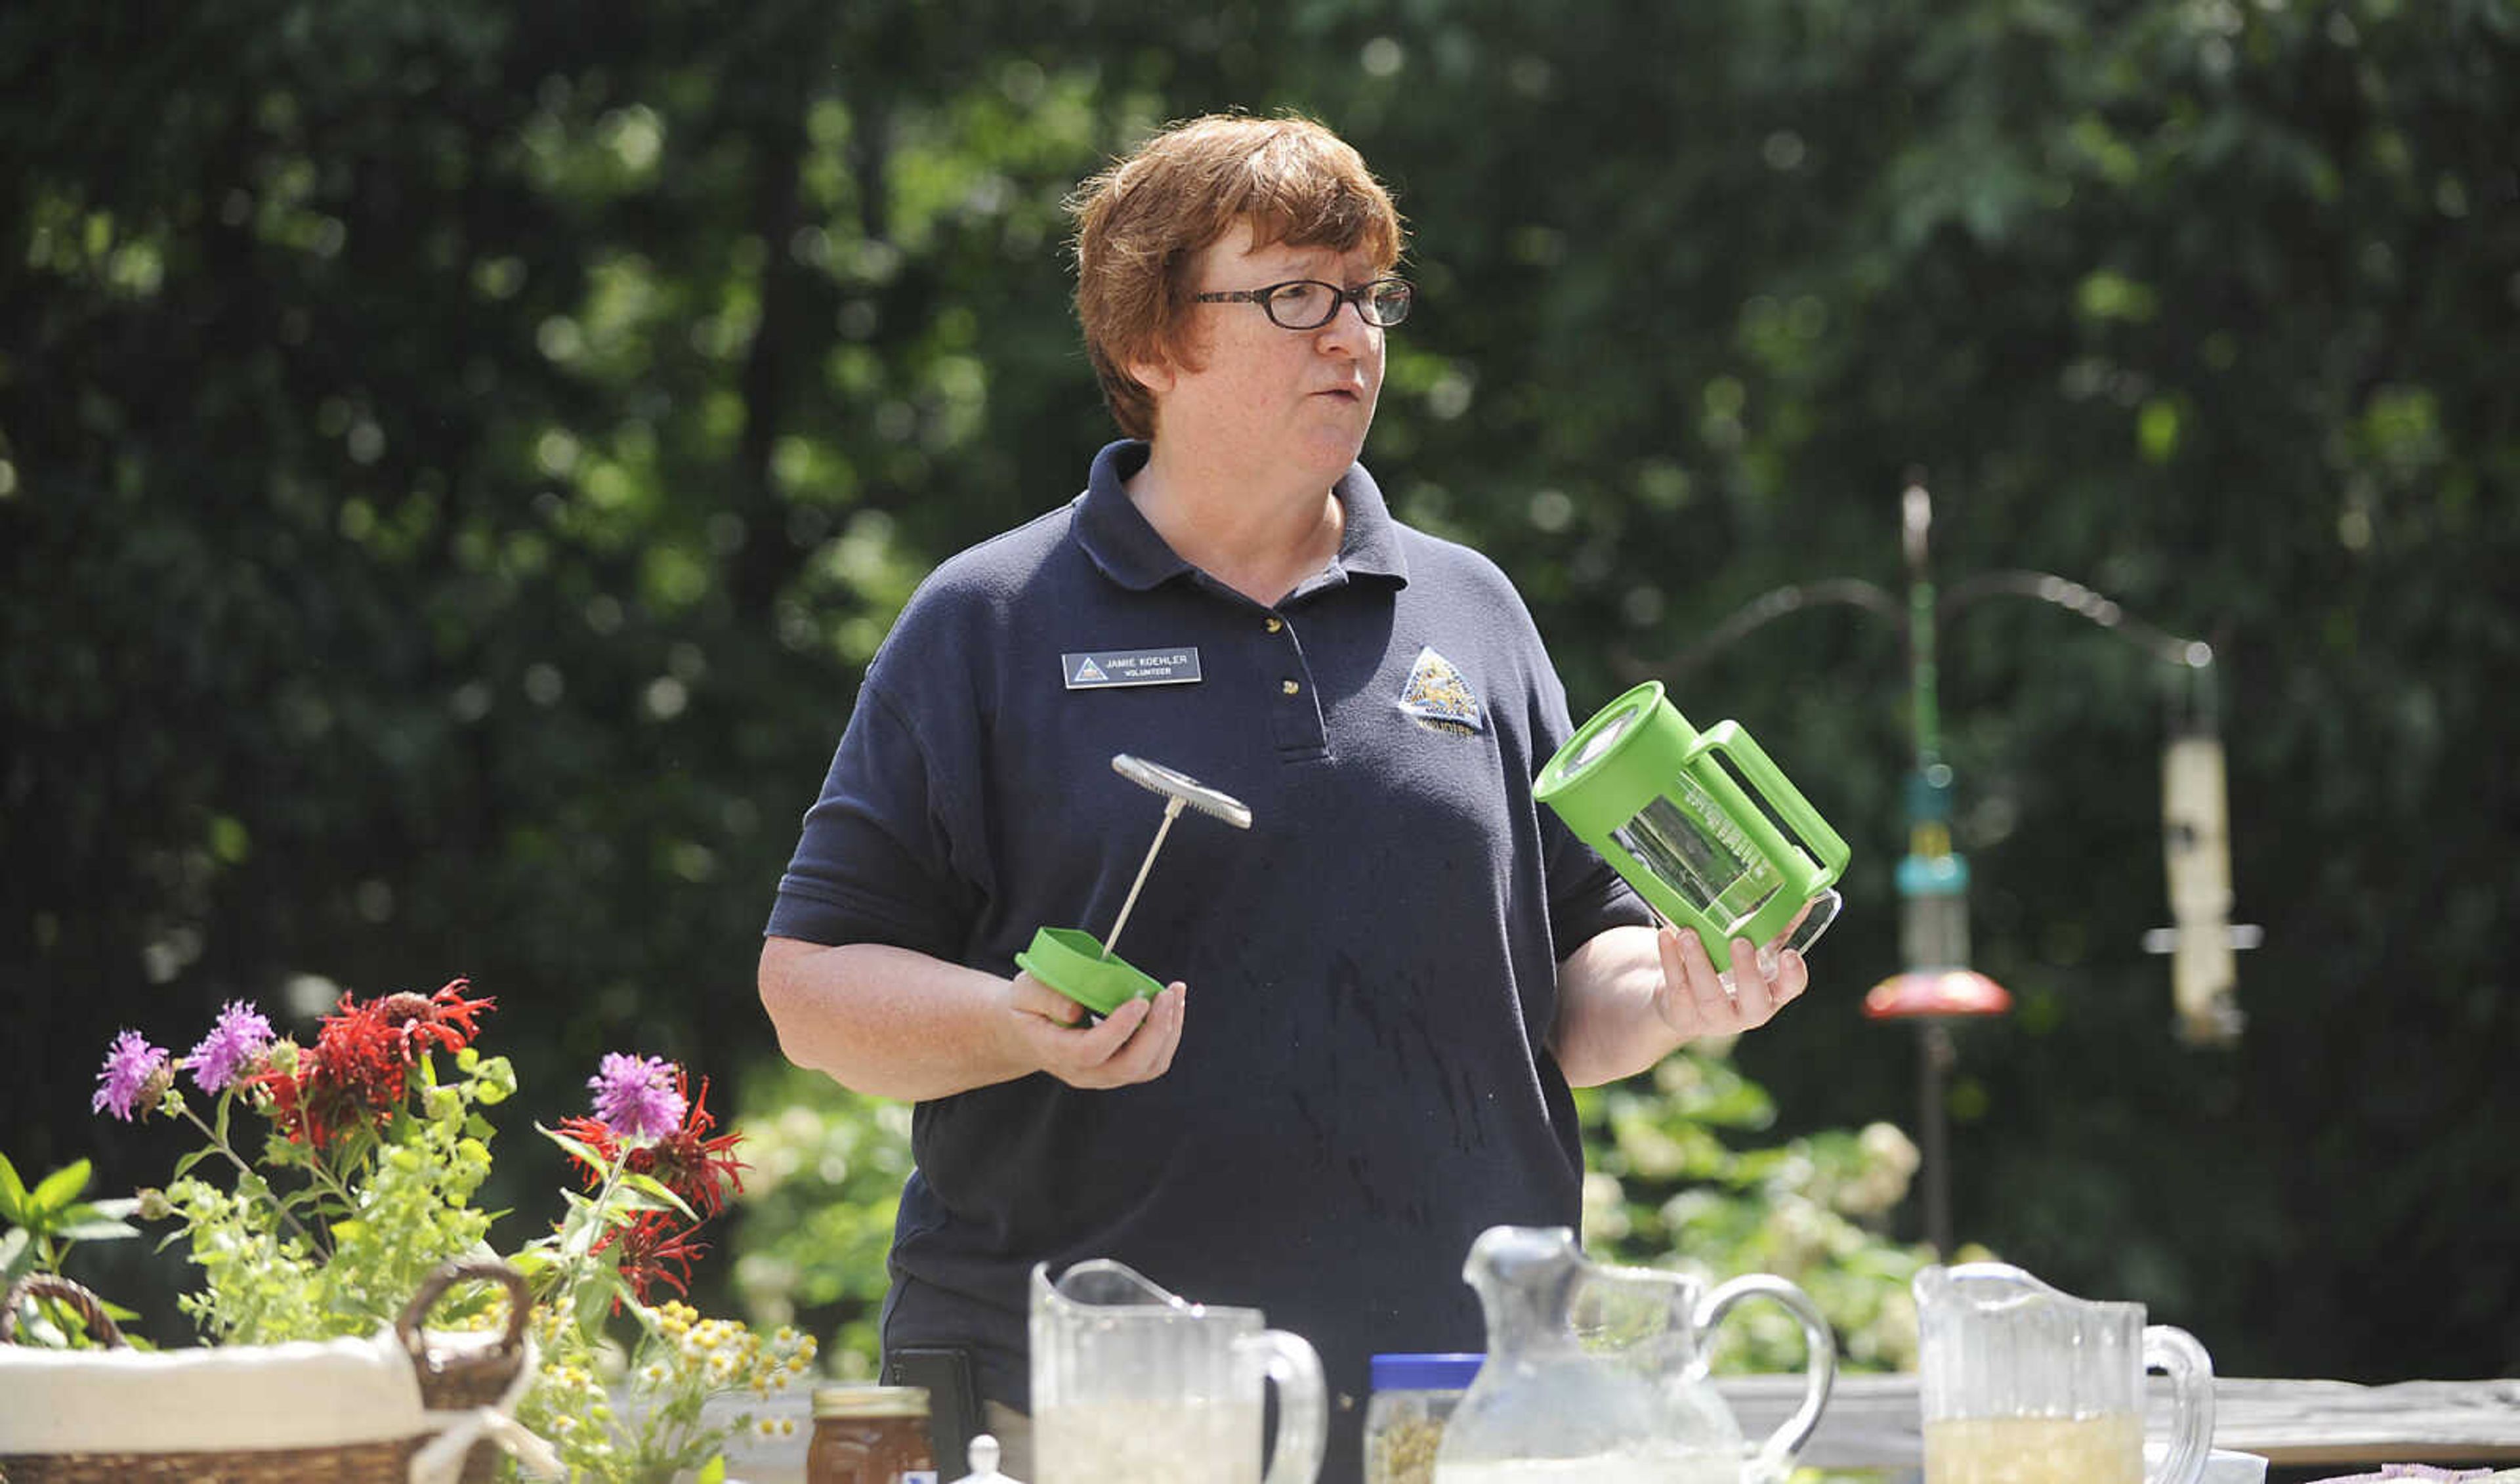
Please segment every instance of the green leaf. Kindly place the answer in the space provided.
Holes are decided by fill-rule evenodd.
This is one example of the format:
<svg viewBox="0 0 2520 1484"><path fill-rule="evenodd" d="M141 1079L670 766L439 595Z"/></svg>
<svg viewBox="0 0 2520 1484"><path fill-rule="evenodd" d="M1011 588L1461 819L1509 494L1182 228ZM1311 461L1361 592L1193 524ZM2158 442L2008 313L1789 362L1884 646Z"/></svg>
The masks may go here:
<svg viewBox="0 0 2520 1484"><path fill-rule="evenodd" d="M509 1058L502 1057L482 1057L473 1073L473 1097L482 1106L495 1105L513 1096L518 1086L518 1077Z"/></svg>
<svg viewBox="0 0 2520 1484"><path fill-rule="evenodd" d="M2146 401L2139 410L2138 420L2138 441L2145 461L2155 464L2167 464L2176 451L2180 440L2182 420L2178 406L2168 399L2156 397Z"/></svg>
<svg viewBox="0 0 2520 1484"><path fill-rule="evenodd" d="M32 1240L29 1233L22 1227L13 1227L0 1237L0 1282L13 1283L31 1268Z"/></svg>
<svg viewBox="0 0 2520 1484"><path fill-rule="evenodd" d="M26 1218L24 1212L26 1192L13 1164L4 1154L0 1154L0 1215L13 1223L22 1224Z"/></svg>
<svg viewBox="0 0 2520 1484"><path fill-rule="evenodd" d="M576 1159L587 1165L601 1177L609 1175L611 1167L600 1152L584 1143L537 1122L535 1126L538 1131Z"/></svg>
<svg viewBox="0 0 2520 1484"><path fill-rule="evenodd" d="M640 1173L632 1173L624 1175L618 1189L623 1195L636 1195L647 1197L635 1203L637 1209L671 1209L692 1220L698 1220L697 1213L678 1195L652 1176Z"/></svg>
<svg viewBox="0 0 2520 1484"><path fill-rule="evenodd" d="M572 1319L581 1331L592 1333L601 1326L616 1297L627 1297L627 1290L616 1271L609 1269L602 1269L581 1281L573 1296Z"/></svg>
<svg viewBox="0 0 2520 1484"><path fill-rule="evenodd" d="M29 1217L51 1216L69 1205L89 1182L92 1172L92 1162L82 1157L45 1177L28 1195L25 1202Z"/></svg>
<svg viewBox="0 0 2520 1484"><path fill-rule="evenodd" d="M136 1238L146 1235L142 1230L127 1223L112 1221L76 1223L63 1229L55 1235L65 1243L122 1240Z"/></svg>
<svg viewBox="0 0 2520 1484"><path fill-rule="evenodd" d="M66 1221L54 1234L66 1241L87 1241L120 1239L142 1236L141 1230L119 1220L98 1217L90 1219Z"/></svg>
<svg viewBox="0 0 2520 1484"><path fill-rule="evenodd" d="M591 1252L603 1230L603 1224L589 1218L586 1212L572 1211L563 1226L560 1249L563 1257L573 1259L582 1257Z"/></svg>

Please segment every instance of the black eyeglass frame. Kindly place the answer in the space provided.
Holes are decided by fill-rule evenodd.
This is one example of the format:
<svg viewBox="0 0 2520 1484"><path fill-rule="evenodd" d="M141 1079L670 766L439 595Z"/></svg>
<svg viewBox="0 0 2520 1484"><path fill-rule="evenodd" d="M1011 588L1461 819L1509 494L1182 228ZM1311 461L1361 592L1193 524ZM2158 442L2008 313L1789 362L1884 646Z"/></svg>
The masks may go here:
<svg viewBox="0 0 2520 1484"><path fill-rule="evenodd" d="M1361 319L1371 327L1388 329L1405 322L1414 304L1414 284L1395 276L1383 276L1353 289L1343 289L1321 279L1295 279L1250 290L1200 292L1192 296L1196 302L1250 302L1259 304L1272 323L1287 331L1308 332L1328 326L1347 303L1355 303ZM1278 299L1287 289L1316 286L1332 293L1328 312L1309 324L1290 324L1279 316ZM1400 292L1400 313L1389 318L1380 318L1372 303L1375 295L1396 287Z"/></svg>

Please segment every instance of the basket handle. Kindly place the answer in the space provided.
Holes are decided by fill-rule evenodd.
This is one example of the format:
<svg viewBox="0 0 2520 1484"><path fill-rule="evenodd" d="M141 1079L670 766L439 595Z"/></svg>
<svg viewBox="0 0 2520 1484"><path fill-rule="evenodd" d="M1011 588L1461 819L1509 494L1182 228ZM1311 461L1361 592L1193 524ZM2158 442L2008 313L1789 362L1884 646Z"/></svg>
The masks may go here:
<svg viewBox="0 0 2520 1484"><path fill-rule="evenodd" d="M426 1278L395 1325L396 1335L416 1365L432 1370L424 1329L425 1321L438 1299L455 1283L466 1282L495 1282L507 1288L509 1299L508 1325L495 1353L501 1359L517 1354L520 1346L532 1305L523 1277L513 1266L495 1258L453 1258L442 1263Z"/></svg>
<svg viewBox="0 0 2520 1484"><path fill-rule="evenodd" d="M95 1293L73 1281L52 1274L28 1273L10 1286L4 1299L0 1299L0 1343L18 1343L18 1308L22 1300L46 1296L68 1305L81 1316L91 1336L102 1340L107 1348L128 1348L125 1338Z"/></svg>

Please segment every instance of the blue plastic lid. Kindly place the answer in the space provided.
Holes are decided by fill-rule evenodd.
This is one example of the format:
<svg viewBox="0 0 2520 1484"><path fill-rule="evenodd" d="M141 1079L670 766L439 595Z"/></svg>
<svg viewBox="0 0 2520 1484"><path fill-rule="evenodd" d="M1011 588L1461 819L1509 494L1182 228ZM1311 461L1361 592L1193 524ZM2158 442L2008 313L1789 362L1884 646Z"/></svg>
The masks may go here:
<svg viewBox="0 0 2520 1484"><path fill-rule="evenodd" d="M1424 1390L1429 1391L1462 1390L1468 1387L1484 1360L1482 1353L1398 1353L1373 1355L1371 1359L1371 1381L1373 1391Z"/></svg>

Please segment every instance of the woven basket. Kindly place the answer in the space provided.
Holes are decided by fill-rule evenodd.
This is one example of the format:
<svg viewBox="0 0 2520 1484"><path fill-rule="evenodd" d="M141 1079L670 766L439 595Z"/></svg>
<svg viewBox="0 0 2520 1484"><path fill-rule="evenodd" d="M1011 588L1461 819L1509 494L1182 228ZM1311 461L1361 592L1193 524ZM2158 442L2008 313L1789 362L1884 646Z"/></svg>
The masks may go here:
<svg viewBox="0 0 2520 1484"><path fill-rule="evenodd" d="M458 1475L448 1464L423 1469L415 1464L445 1423L427 1413L458 1412L498 1402L518 1377L527 1307L520 1278L501 1264L457 1263L445 1264L427 1281L392 1332L371 1339L142 1353L132 1351L94 1294L71 1280L32 1274L11 1286L0 1311L0 1391L42 1391L57 1414L0 1408L0 1484L450 1484ZM489 1343L423 1331L420 1322L448 1285L471 1279L509 1282L513 1306L508 1333ZM36 1351L16 1344L16 1310L26 1297L54 1298L77 1311L106 1351ZM463 1479L486 1478L493 1461L476 1445L464 1456ZM146 1447L116 1448L112 1422L150 1434ZM49 1433L81 1439L73 1446L22 1446ZM72 1412L85 1421L59 1421Z"/></svg>
<svg viewBox="0 0 2520 1484"><path fill-rule="evenodd" d="M527 1353L524 1336L531 1310L530 1297L520 1273L496 1259L464 1259L445 1262L425 1281L398 1321L394 1333L415 1366L426 1407L432 1412L456 1411L500 1404L515 1383ZM493 1282L508 1289L508 1323L502 1334L431 1334L423 1327L429 1311L450 1286L467 1282ZM459 1484L488 1484L502 1450L486 1438L468 1449Z"/></svg>

